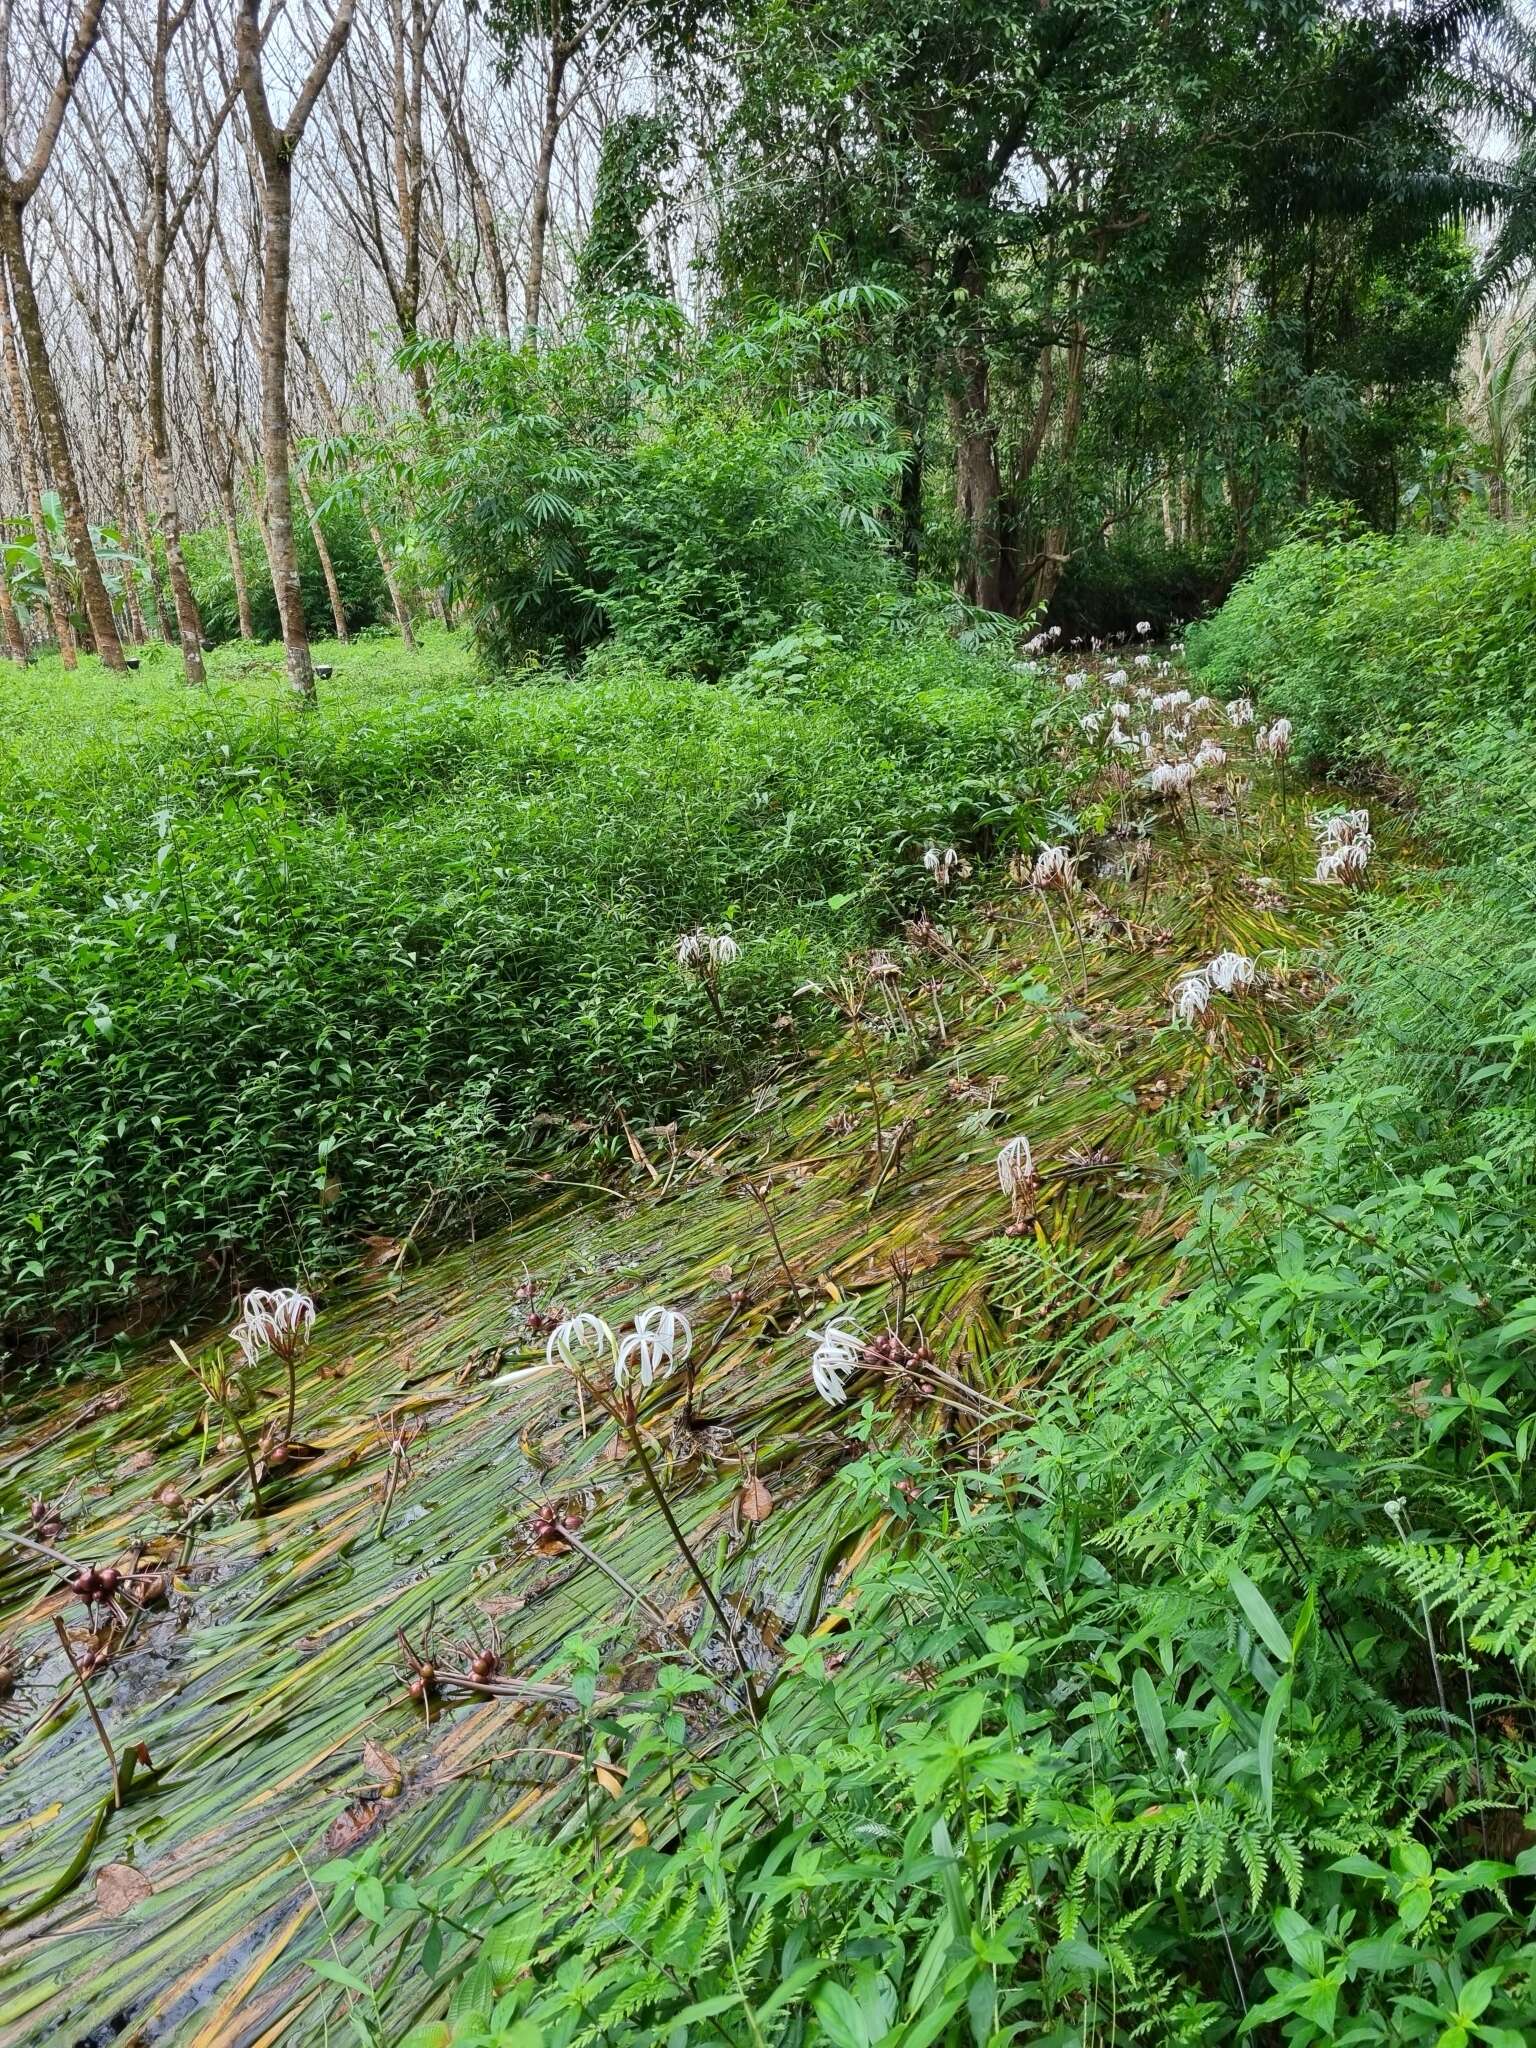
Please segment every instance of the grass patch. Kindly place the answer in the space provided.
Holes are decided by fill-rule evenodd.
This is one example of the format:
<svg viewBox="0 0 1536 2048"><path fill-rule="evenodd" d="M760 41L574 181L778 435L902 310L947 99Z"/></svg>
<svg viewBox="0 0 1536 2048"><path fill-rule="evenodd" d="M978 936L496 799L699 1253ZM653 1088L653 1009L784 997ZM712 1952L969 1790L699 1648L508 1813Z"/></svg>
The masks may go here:
<svg viewBox="0 0 1536 2048"><path fill-rule="evenodd" d="M478 681L457 642L437 636L414 657L383 641L324 651L338 666L312 716L292 708L271 653L221 652L207 696L189 697L167 657L124 680L38 668L4 685L0 834L9 970L0 999L6 1177L0 1195L0 1328L32 1347L141 1320L200 1287L226 1289L243 1273L326 1266L360 1235L448 1223L521 1188L520 1162L573 1134L612 1150L621 1115L650 1124L688 1118L770 1038L801 983L923 899L922 850L929 836L975 844L1040 824L1060 792L1036 728L1042 686L997 655L966 653L912 621L839 641L817 632L774 648L732 684L712 687L608 650L579 674ZM672 960L679 933L730 926L742 953L721 983L729 1034Z"/></svg>

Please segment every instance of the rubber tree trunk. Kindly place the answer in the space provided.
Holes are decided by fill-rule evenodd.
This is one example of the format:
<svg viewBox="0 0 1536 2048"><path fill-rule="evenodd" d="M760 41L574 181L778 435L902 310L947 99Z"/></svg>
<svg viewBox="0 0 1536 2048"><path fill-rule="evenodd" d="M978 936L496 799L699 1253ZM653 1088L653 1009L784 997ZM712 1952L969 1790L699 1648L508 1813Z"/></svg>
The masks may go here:
<svg viewBox="0 0 1536 2048"><path fill-rule="evenodd" d="M134 526L142 553L160 640L173 645L176 637L166 602L165 592L154 552L154 539L141 482L136 480L134 492Z"/></svg>
<svg viewBox="0 0 1536 2048"><path fill-rule="evenodd" d="M206 672L202 652L203 625L187 569L182 544L178 503L170 465L162 449L155 447L152 432L148 461L176 620L176 636L179 642L188 684L197 688L206 684Z"/></svg>
<svg viewBox="0 0 1536 2048"><path fill-rule="evenodd" d="M78 666L78 651L67 595L49 544L49 530L42 503L41 486L28 410L25 385L3 275L0 268L0 348L20 468L53 631L63 666L70 671Z"/></svg>
<svg viewBox="0 0 1536 2048"><path fill-rule="evenodd" d="M298 553L294 534L290 420L287 383L292 215L292 164L284 155L265 167L262 185L262 228L263 262L261 333L261 450L264 473L264 533L271 567L290 687L306 703L315 700L315 678L301 591Z"/></svg>
<svg viewBox="0 0 1536 2048"><path fill-rule="evenodd" d="M573 48L560 37L558 26L552 38L546 77L541 135L531 196L528 268L525 281L525 341L536 346L542 307L553 164L562 121L561 100L565 75Z"/></svg>
<svg viewBox="0 0 1536 2048"><path fill-rule="evenodd" d="M326 585L336 639L345 645L349 640L344 605L332 559L307 481L301 472L296 481Z"/></svg>
<svg viewBox="0 0 1536 2048"><path fill-rule="evenodd" d="M249 642L255 639L253 615L249 587L240 546L237 508L232 479L226 470L218 479L218 494L236 600L240 639Z"/></svg>
<svg viewBox="0 0 1536 2048"><path fill-rule="evenodd" d="M95 553L47 349L42 320L31 279L20 208L13 203L0 208L0 241L41 435L58 495L96 651L106 667L122 671L125 662L114 616Z"/></svg>
<svg viewBox="0 0 1536 2048"><path fill-rule="evenodd" d="M28 659L28 647L3 563L0 563L0 628L3 628L6 648L9 658L23 667Z"/></svg>

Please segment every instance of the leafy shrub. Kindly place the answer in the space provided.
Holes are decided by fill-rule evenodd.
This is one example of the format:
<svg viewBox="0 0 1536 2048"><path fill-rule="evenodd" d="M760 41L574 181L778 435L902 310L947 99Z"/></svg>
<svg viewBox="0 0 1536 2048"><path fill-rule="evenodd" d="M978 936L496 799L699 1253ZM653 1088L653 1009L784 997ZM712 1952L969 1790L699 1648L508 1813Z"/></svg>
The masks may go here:
<svg viewBox="0 0 1536 2048"><path fill-rule="evenodd" d="M1188 635L1189 656L1211 690L1259 689L1268 708L1296 720L1299 745L1334 762L1383 754L1414 774L1423 769L1425 753L1470 720L1495 713L1524 719L1536 704L1536 546L1528 529L1474 522L1447 536L1369 534L1341 543L1326 538L1301 539L1278 550L1244 578L1220 613Z"/></svg>
<svg viewBox="0 0 1536 2048"><path fill-rule="evenodd" d="M6 686L14 749L0 785L0 860L9 949L0 1000L6 1176L0 1194L0 1326L36 1336L129 1313L233 1267L332 1258L356 1230L401 1230L433 1198L433 1217L521 1186L516 1163L571 1118L600 1127L620 1109L646 1122L687 1112L770 1031L800 982L887 924L917 888L926 836L974 841L1010 820L1037 821L1055 790L1032 725L1043 687L994 656L970 655L908 621L905 633L820 643L788 692L766 670L741 688L710 688L613 653L561 687L469 687L441 639L416 658L374 647L349 654L312 716L286 710L276 663L229 658L208 697L189 698L170 671L112 681L93 673ZM722 1041L701 991L677 976L670 951L679 932L730 922L743 950L724 987L733 1038Z"/></svg>
<svg viewBox="0 0 1536 2048"><path fill-rule="evenodd" d="M535 354L482 339L461 350L437 344L434 420L420 432L421 521L456 593L468 602L479 646L492 666L508 666L527 653L573 653L613 633L649 660L714 676L738 664L755 645L812 616L834 626L891 579L877 515L897 468L882 419L831 394L799 395L789 371L826 322L784 315L769 329L697 338L675 324L594 322L573 340Z"/></svg>
<svg viewBox="0 0 1536 2048"><path fill-rule="evenodd" d="M320 515L350 633L392 619L379 564L361 514L338 499L322 509ZM239 638L239 617L235 586L223 529L187 535L186 548L189 570L207 638L220 645ZM240 528L241 555L250 597L254 632L260 642L281 638L276 598L258 529L249 522ZM300 565L301 594L310 631L318 639L333 630L328 591L308 523L300 511L294 530Z"/></svg>

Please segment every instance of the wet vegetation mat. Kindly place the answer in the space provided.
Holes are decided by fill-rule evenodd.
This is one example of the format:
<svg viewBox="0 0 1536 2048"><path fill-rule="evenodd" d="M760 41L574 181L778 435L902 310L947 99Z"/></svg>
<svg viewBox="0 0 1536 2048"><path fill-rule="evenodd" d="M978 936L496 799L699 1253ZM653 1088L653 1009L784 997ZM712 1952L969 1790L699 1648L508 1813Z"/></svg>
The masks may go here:
<svg viewBox="0 0 1536 2048"><path fill-rule="evenodd" d="M147 1351L117 1383L55 1395L12 1423L0 1469L0 1588L0 2040L238 2044L317 2039L337 2024L356 1956L327 1930L313 1872L366 1841L382 1843L386 1873L445 1867L499 1827L554 1827L597 1798L630 1828L621 1767L588 1768L570 1645L597 1644L599 1691L619 1695L678 1645L718 1682L690 1711L726 1722L772 1685L785 1637L826 1625L883 1526L833 1482L870 1432L932 1439L961 1464L1030 1410L1033 1379L1004 1369L1022 1332L1038 1373L1078 1334L1110 1326L1127 1291L1181 1285L1181 1244L1199 1208L1185 1140L1219 1110L1260 1126L1277 1118L1327 983L1328 946L1350 891L1313 882L1312 792L1284 786L1285 760L1254 760L1250 727L1188 700L1159 714L1186 739L1219 735L1196 783L1161 793L1116 748L1110 698L1126 678L1078 686L1087 746L1101 748L1096 818L1054 868L1022 852L967 891L936 848L931 913L803 1002L776 1070L698 1143L665 1128L629 1131L632 1171L600 1181L552 1173L535 1208L499 1232L417 1265L398 1246L320 1301L311 1339L297 1351L294 1429L274 1430L289 1396L281 1355L228 1382L229 1343ZM566 1318L592 1311L621 1333L652 1303L685 1313L692 1335L651 1387L631 1377L632 1431L545 1351ZM1010 1321L989 1282L1005 1231L1038 1269L1032 1301ZM377 1988L403 2032L431 1991L420 1975ZM821 1050L792 1042L818 1013L838 1024Z"/></svg>

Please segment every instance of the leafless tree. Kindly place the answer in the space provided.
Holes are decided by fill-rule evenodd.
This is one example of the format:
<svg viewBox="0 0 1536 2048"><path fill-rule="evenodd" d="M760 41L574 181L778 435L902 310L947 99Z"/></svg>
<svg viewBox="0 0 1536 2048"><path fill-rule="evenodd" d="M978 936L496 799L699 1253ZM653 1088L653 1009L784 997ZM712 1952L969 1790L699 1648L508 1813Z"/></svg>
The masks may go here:
<svg viewBox="0 0 1536 2048"><path fill-rule="evenodd" d="M41 436L61 506L96 652L107 666L122 669L125 663L112 608L94 551L63 409L54 376L31 269L25 211L38 191L52 161L75 88L98 37L104 0L82 0L72 35L61 53L53 49L41 0L36 51L51 73L30 156L20 170L12 167L9 147L18 130L13 61L14 0L0 0L0 255Z"/></svg>
<svg viewBox="0 0 1536 2048"><path fill-rule="evenodd" d="M327 32L300 85L286 119L280 125L272 110L257 0L236 0L235 37L239 80L261 180L261 342L262 434L267 538L290 685L303 699L313 699L315 682L300 587L299 565L293 530L288 374L294 158L317 101L352 29L355 0L338 0Z"/></svg>

